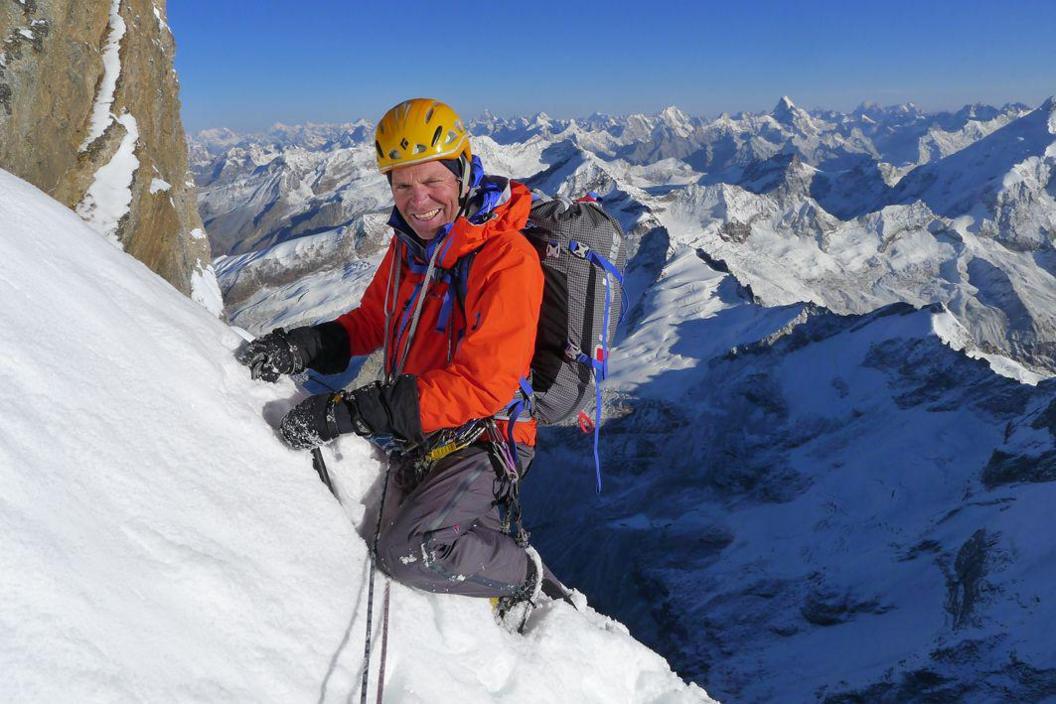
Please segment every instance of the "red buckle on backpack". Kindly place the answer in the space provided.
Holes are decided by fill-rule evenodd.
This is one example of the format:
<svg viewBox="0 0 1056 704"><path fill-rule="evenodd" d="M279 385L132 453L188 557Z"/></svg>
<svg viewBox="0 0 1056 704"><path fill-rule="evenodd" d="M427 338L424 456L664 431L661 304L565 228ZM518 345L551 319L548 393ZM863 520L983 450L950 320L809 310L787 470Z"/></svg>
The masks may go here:
<svg viewBox="0 0 1056 704"><path fill-rule="evenodd" d="M584 410L580 410L577 420L580 431L588 434L594 432L594 421Z"/></svg>

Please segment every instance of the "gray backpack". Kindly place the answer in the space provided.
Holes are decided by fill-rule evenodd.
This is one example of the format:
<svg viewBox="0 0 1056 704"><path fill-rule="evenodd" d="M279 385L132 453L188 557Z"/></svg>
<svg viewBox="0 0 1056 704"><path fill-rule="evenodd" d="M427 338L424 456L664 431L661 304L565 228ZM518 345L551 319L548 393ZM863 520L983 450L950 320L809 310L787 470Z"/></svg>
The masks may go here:
<svg viewBox="0 0 1056 704"><path fill-rule="evenodd" d="M513 449L513 424L527 413L544 425L555 424L577 415L581 430L594 433L594 454L598 491L602 490L598 446L601 415L601 383L607 375L609 349L625 306L623 296L623 273L626 261L623 231L617 221L604 211L594 193L575 201L562 197L552 198L533 191L533 207L523 232L539 253L545 281L530 379L521 379L520 392L505 412L494 417L507 422L507 441ZM452 276L461 306L464 300L469 270L476 253L471 252L456 263ZM592 385L594 389L595 410L593 419L584 411Z"/></svg>
<svg viewBox="0 0 1056 704"><path fill-rule="evenodd" d="M596 396L600 396L599 384L606 376L609 349L623 308L623 272L626 260L623 232L616 220L604 211L596 198L591 196L577 201L561 198L540 197L534 202L524 233L535 246L539 254L545 277L545 287L532 366L533 416L543 424L558 423L582 411L592 386L596 387ZM600 399L596 399L596 416L600 415Z"/></svg>

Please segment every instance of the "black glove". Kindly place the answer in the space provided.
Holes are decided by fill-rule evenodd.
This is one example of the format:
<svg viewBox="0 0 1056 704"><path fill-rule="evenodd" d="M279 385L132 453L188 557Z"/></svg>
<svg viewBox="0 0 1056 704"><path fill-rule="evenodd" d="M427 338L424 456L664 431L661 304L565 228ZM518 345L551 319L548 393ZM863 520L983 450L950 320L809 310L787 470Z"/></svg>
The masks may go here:
<svg viewBox="0 0 1056 704"><path fill-rule="evenodd" d="M288 333L281 328L277 329L240 347L235 356L240 363L250 368L252 379L262 379L268 382L275 382L281 374L294 374L303 371L307 365L307 359L301 347L300 332L311 328L299 328Z"/></svg>
<svg viewBox="0 0 1056 704"><path fill-rule="evenodd" d="M384 435L394 437L413 446L420 445L425 440L421 425L416 377L405 373L387 385L378 381L346 393L344 397L345 404L349 409L350 429L362 436ZM339 428L343 422L340 410L336 416Z"/></svg>
<svg viewBox="0 0 1056 704"><path fill-rule="evenodd" d="M283 418L278 429L280 437L284 444L294 450L309 450L326 443L335 438L340 432L337 425L335 412L339 406L340 394L320 394L307 398L287 413Z"/></svg>
<svg viewBox="0 0 1056 704"><path fill-rule="evenodd" d="M403 375L390 385L376 382L349 392L316 395L304 400L284 417L279 427L280 436L285 444L294 449L310 449L326 443L341 434L353 432L364 437L379 435L392 436L413 446L424 442L419 413L417 386L413 375Z"/></svg>
<svg viewBox="0 0 1056 704"><path fill-rule="evenodd" d="M238 361L250 368L252 378L275 383L281 374L297 374L310 367L324 373L338 373L346 368L350 359L348 334L339 323L330 322L316 326L296 328L287 332L280 328L241 346L235 356Z"/></svg>

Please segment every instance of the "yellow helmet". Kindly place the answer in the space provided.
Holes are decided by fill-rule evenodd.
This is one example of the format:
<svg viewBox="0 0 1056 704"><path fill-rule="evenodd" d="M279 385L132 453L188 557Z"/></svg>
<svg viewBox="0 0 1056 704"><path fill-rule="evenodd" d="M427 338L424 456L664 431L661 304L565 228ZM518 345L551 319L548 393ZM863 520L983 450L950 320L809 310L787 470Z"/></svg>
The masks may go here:
<svg viewBox="0 0 1056 704"><path fill-rule="evenodd" d="M439 101L426 98L415 98L400 103L387 111L375 128L375 144L378 167L382 173L388 173L395 167L415 164L442 159L464 158L464 163L467 168L471 158L469 135L462 121L452 108Z"/></svg>

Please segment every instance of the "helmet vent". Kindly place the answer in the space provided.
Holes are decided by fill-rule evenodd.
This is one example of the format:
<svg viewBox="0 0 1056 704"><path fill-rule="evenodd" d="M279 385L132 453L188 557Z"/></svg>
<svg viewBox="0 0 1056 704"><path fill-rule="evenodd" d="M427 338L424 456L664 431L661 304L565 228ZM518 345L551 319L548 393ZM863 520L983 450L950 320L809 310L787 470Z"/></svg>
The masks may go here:
<svg viewBox="0 0 1056 704"><path fill-rule="evenodd" d="M445 145L449 145L456 140L458 136L456 132L452 131L448 131L447 136L445 141Z"/></svg>
<svg viewBox="0 0 1056 704"><path fill-rule="evenodd" d="M430 107L425 116L425 123L428 124L431 120L434 113L435 103L432 107Z"/></svg>
<svg viewBox="0 0 1056 704"><path fill-rule="evenodd" d="M417 144L414 150L414 154L419 154L425 152L427 149L426 145L421 144Z"/></svg>
<svg viewBox="0 0 1056 704"><path fill-rule="evenodd" d="M375 140L375 145L377 153L379 158L384 158L384 153L379 142Z"/></svg>
<svg viewBox="0 0 1056 704"><path fill-rule="evenodd" d="M391 149L389 153L389 159L394 160L394 161L399 159L401 155L399 150L395 149Z"/></svg>
<svg viewBox="0 0 1056 704"><path fill-rule="evenodd" d="M443 126L438 126L434 132L431 142L431 146L436 146L443 132Z"/></svg>

